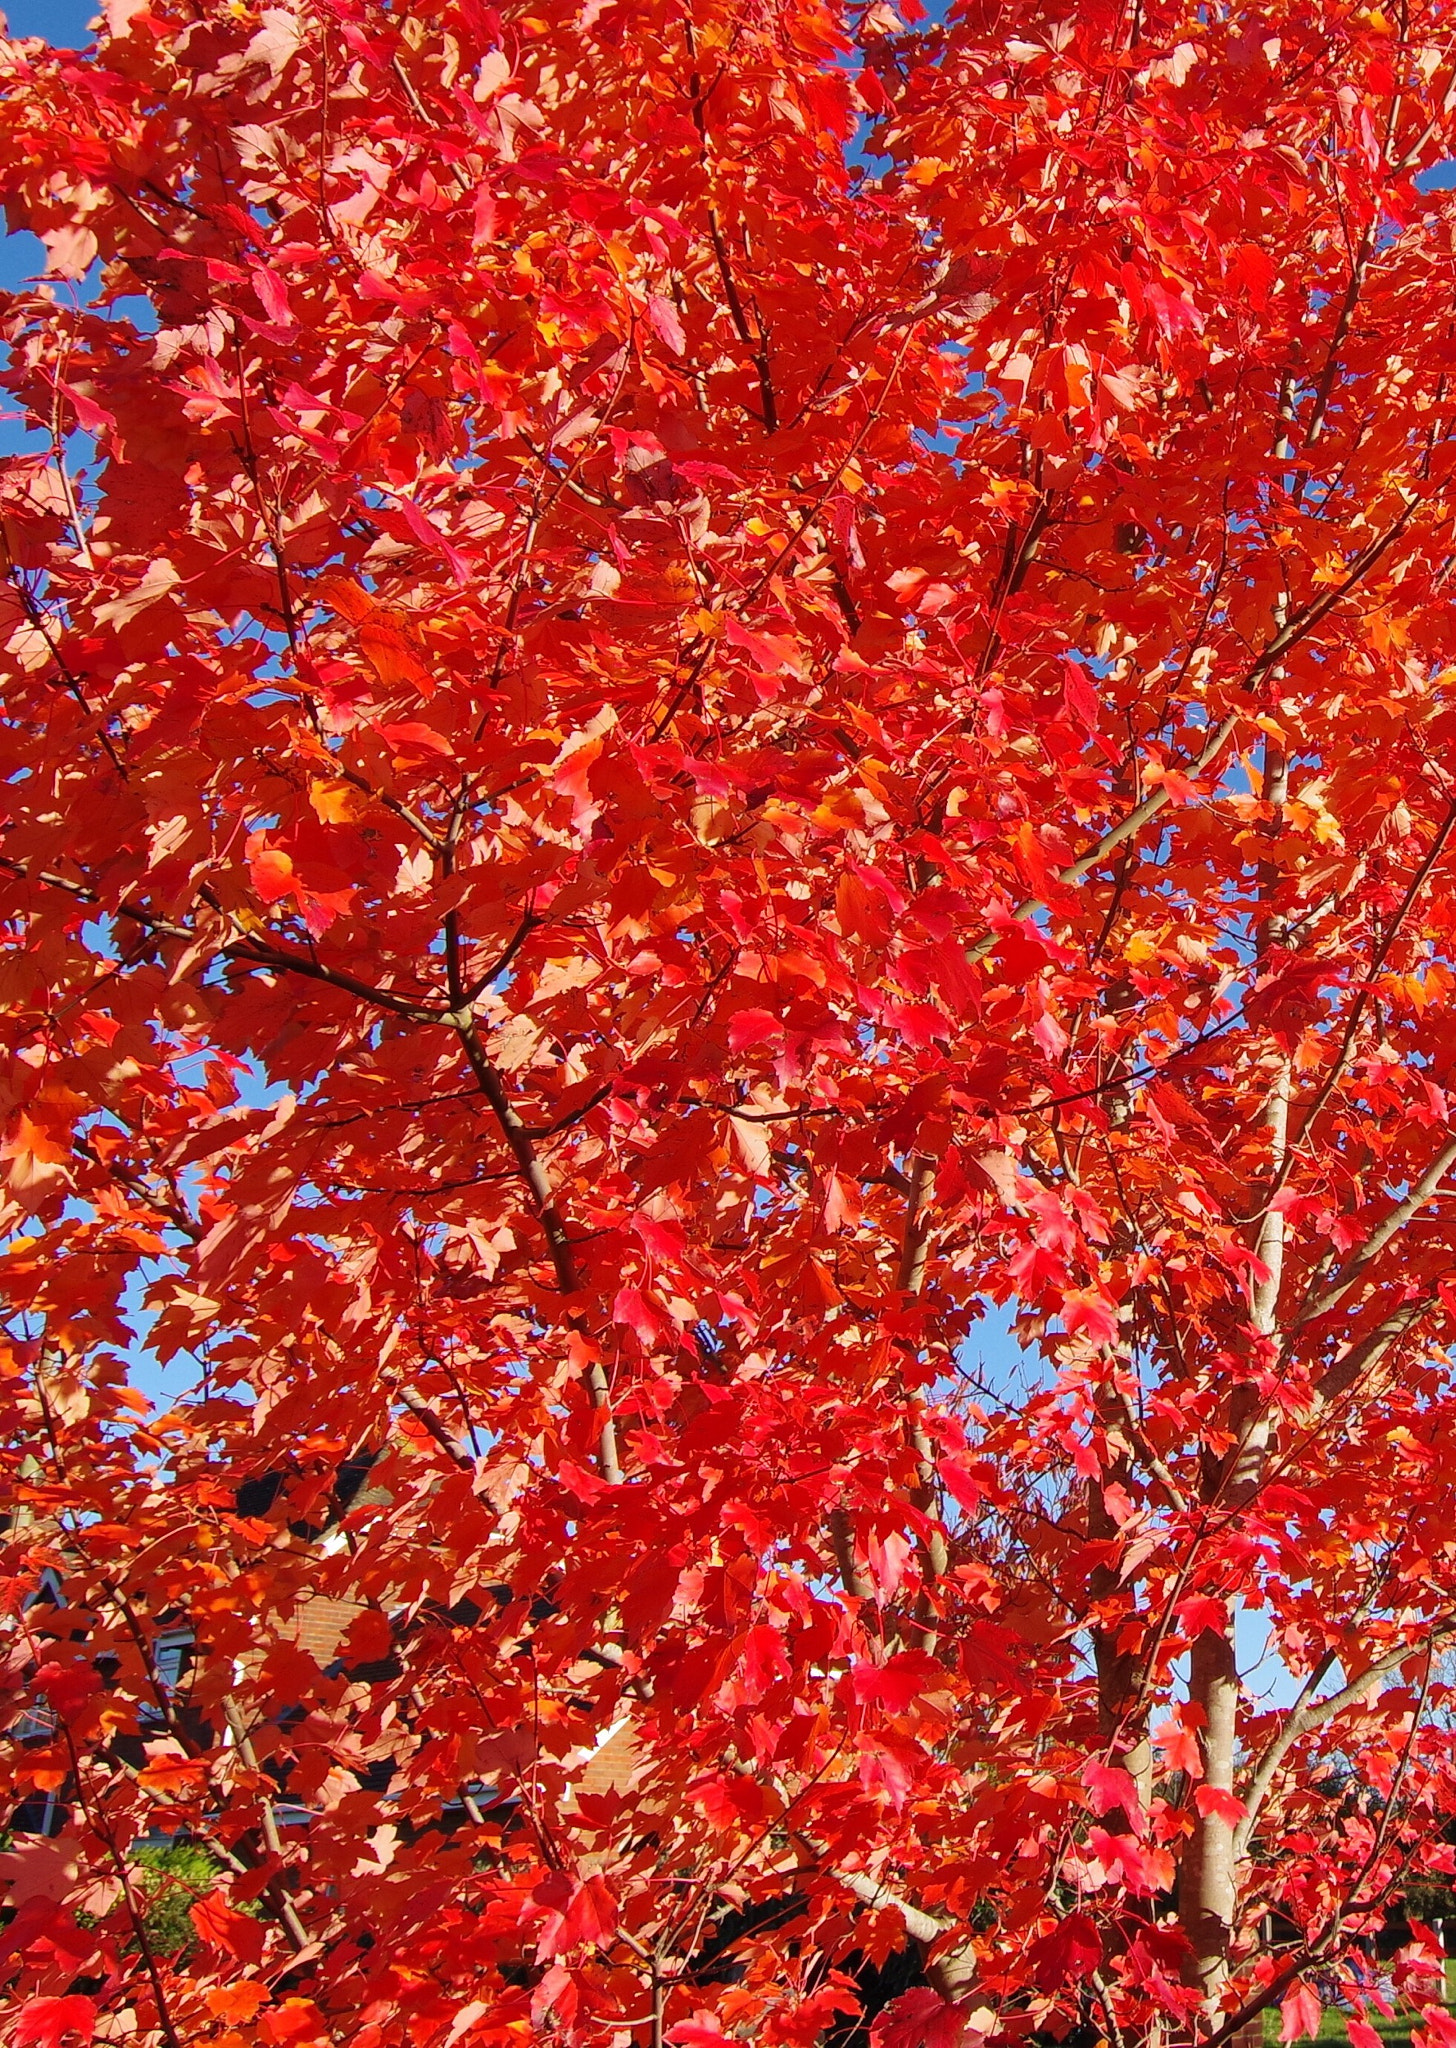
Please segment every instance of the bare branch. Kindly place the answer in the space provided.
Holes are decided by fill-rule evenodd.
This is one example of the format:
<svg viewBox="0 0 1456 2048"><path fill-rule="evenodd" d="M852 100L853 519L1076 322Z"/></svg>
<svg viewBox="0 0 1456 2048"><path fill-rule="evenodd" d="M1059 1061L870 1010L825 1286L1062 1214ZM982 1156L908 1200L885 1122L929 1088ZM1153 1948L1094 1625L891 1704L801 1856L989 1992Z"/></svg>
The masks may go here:
<svg viewBox="0 0 1456 2048"><path fill-rule="evenodd" d="M396 1390L399 1401L421 1424L456 1466L467 1471L474 1471L472 1460L462 1452L451 1433L427 1401L412 1388L401 1385Z"/></svg>
<svg viewBox="0 0 1456 2048"><path fill-rule="evenodd" d="M1397 1340L1407 1334L1417 1321L1435 1305L1436 1295L1416 1296L1399 1306L1363 1339L1356 1343L1324 1373L1314 1389L1315 1406L1322 1409L1343 1395L1361 1375L1374 1367Z"/></svg>
<svg viewBox="0 0 1456 2048"><path fill-rule="evenodd" d="M1312 1300L1302 1306L1293 1326L1296 1330L1323 1315L1336 1305L1409 1220L1437 1194L1456 1157L1456 1137L1451 1137L1417 1183L1370 1234L1331 1282Z"/></svg>
<svg viewBox="0 0 1456 2048"><path fill-rule="evenodd" d="M1364 1702L1383 1680L1414 1656L1428 1654L1434 1644L1456 1631L1456 1619L1435 1630L1423 1642L1401 1644L1326 1699L1295 1707L1280 1732L1263 1752L1242 1795L1248 1816L1235 1829L1234 1855L1244 1856L1255 1829L1258 1813L1285 1758L1302 1738L1352 1706ZM1332 1654L1318 1669L1306 1686L1307 1692L1334 1660Z"/></svg>
<svg viewBox="0 0 1456 2048"><path fill-rule="evenodd" d="M468 1061L495 1116L530 1193L545 1236L561 1293L568 1296L579 1291L580 1279L571 1242L550 1181L529 1132L514 1109L502 1079L486 1055L473 1019L468 1012L451 1014ZM602 1419L598 1455L603 1478L612 1486L623 1481L615 1425L610 1410L610 1389L601 1361L593 1361L586 1376L592 1404Z"/></svg>

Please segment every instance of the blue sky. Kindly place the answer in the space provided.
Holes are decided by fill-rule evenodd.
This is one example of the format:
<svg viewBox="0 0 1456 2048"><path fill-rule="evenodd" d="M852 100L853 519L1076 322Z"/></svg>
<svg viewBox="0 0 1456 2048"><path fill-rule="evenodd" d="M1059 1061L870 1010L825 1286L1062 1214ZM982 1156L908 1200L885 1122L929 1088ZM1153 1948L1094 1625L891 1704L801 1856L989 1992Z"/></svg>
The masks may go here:
<svg viewBox="0 0 1456 2048"><path fill-rule="evenodd" d="M2 10L12 37L42 36L54 44L78 47L91 40L86 24L100 14L101 0L11 0Z"/></svg>

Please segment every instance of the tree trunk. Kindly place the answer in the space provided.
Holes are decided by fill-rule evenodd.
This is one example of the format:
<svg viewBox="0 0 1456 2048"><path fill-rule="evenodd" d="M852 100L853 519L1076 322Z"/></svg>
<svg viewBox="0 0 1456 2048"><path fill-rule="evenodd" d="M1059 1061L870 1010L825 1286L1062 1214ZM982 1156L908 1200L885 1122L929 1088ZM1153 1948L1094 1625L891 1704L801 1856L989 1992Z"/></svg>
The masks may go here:
<svg viewBox="0 0 1456 2048"><path fill-rule="evenodd" d="M1218 2003L1226 1983L1237 1914L1236 1823L1215 1811L1199 1812L1179 1870L1178 1916L1191 1950L1191 1973L1210 2009ZM1235 1638L1236 1602L1225 1602L1222 1627L1204 1630L1191 1646L1189 1698L1202 1717L1200 1735L1206 1788L1233 1793L1240 1686ZM1284 1214L1270 1205L1281 1180L1287 1155L1291 1068L1286 1058L1278 1064L1265 1106L1269 1156L1253 1250L1263 1269L1251 1288L1250 1322L1255 1353L1277 1342L1285 1244ZM1258 1492L1267 1460L1274 1415L1253 1374L1236 1388L1228 1406L1235 1443L1225 1459L1207 1461L1204 1496L1206 1506L1221 1518L1234 1515ZM1265 910L1259 924L1257 950L1260 961L1283 936L1283 923L1272 903L1279 875L1271 863L1260 863L1259 894ZM1262 794L1276 815L1264 829L1277 831L1277 814L1287 795L1287 762L1281 749L1266 744Z"/></svg>

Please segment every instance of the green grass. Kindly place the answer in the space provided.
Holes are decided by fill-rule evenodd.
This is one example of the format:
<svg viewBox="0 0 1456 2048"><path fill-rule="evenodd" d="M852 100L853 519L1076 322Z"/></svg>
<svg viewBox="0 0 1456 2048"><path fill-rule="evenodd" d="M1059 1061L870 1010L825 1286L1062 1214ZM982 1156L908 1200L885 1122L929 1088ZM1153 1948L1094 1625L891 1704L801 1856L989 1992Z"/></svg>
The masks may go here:
<svg viewBox="0 0 1456 2048"><path fill-rule="evenodd" d="M1388 2048L1409 2048L1412 2027L1416 2024L1415 2014L1398 2012L1395 2018L1386 2020L1372 2010L1368 2015L1369 2020ZM1337 2010L1327 2007L1323 2013L1318 2034L1314 2038L1316 2044L1348 2043L1346 2016ZM1263 2017L1264 2041L1267 2048L1277 2048L1280 2038L1280 2015L1277 2008L1267 2009ZM1456 2005L1456 1957L1446 1961L1445 1996L1448 2006Z"/></svg>
<svg viewBox="0 0 1456 2048"><path fill-rule="evenodd" d="M153 1953L173 1957L195 1945L196 1933L190 1918L190 1907L213 1889L220 1866L203 1848L179 1844L138 1848L134 1859L139 1872L139 1888L146 1901L144 1923Z"/></svg>
<svg viewBox="0 0 1456 2048"><path fill-rule="evenodd" d="M152 1954L175 1960L196 1945L197 1935L189 1913L192 1906L213 1890L222 1866L202 1846L177 1842L137 1848L132 1859L135 1885L143 1903L143 1924ZM256 1917L260 1910L255 1902L241 1903L237 1910ZM97 1924L94 1916L84 1912L78 1915L79 1924L88 1928ZM137 1945L134 1932L122 1941L125 1952L135 1952Z"/></svg>

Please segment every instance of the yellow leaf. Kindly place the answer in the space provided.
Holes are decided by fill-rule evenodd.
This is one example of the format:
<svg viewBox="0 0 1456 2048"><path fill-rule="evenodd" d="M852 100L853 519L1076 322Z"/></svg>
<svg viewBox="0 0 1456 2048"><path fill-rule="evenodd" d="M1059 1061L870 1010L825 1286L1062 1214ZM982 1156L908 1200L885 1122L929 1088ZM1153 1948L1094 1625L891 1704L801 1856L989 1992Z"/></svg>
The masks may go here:
<svg viewBox="0 0 1456 2048"><path fill-rule="evenodd" d="M229 1985L212 1988L205 1993L207 2004L216 2017L221 2019L251 2021L261 2007L269 2001L270 1994L266 1986L253 1980L242 1980Z"/></svg>
<svg viewBox="0 0 1456 2048"><path fill-rule="evenodd" d="M319 819L326 824L342 824L351 822L363 814L369 804L366 794L347 781L316 779L310 783L310 800Z"/></svg>

